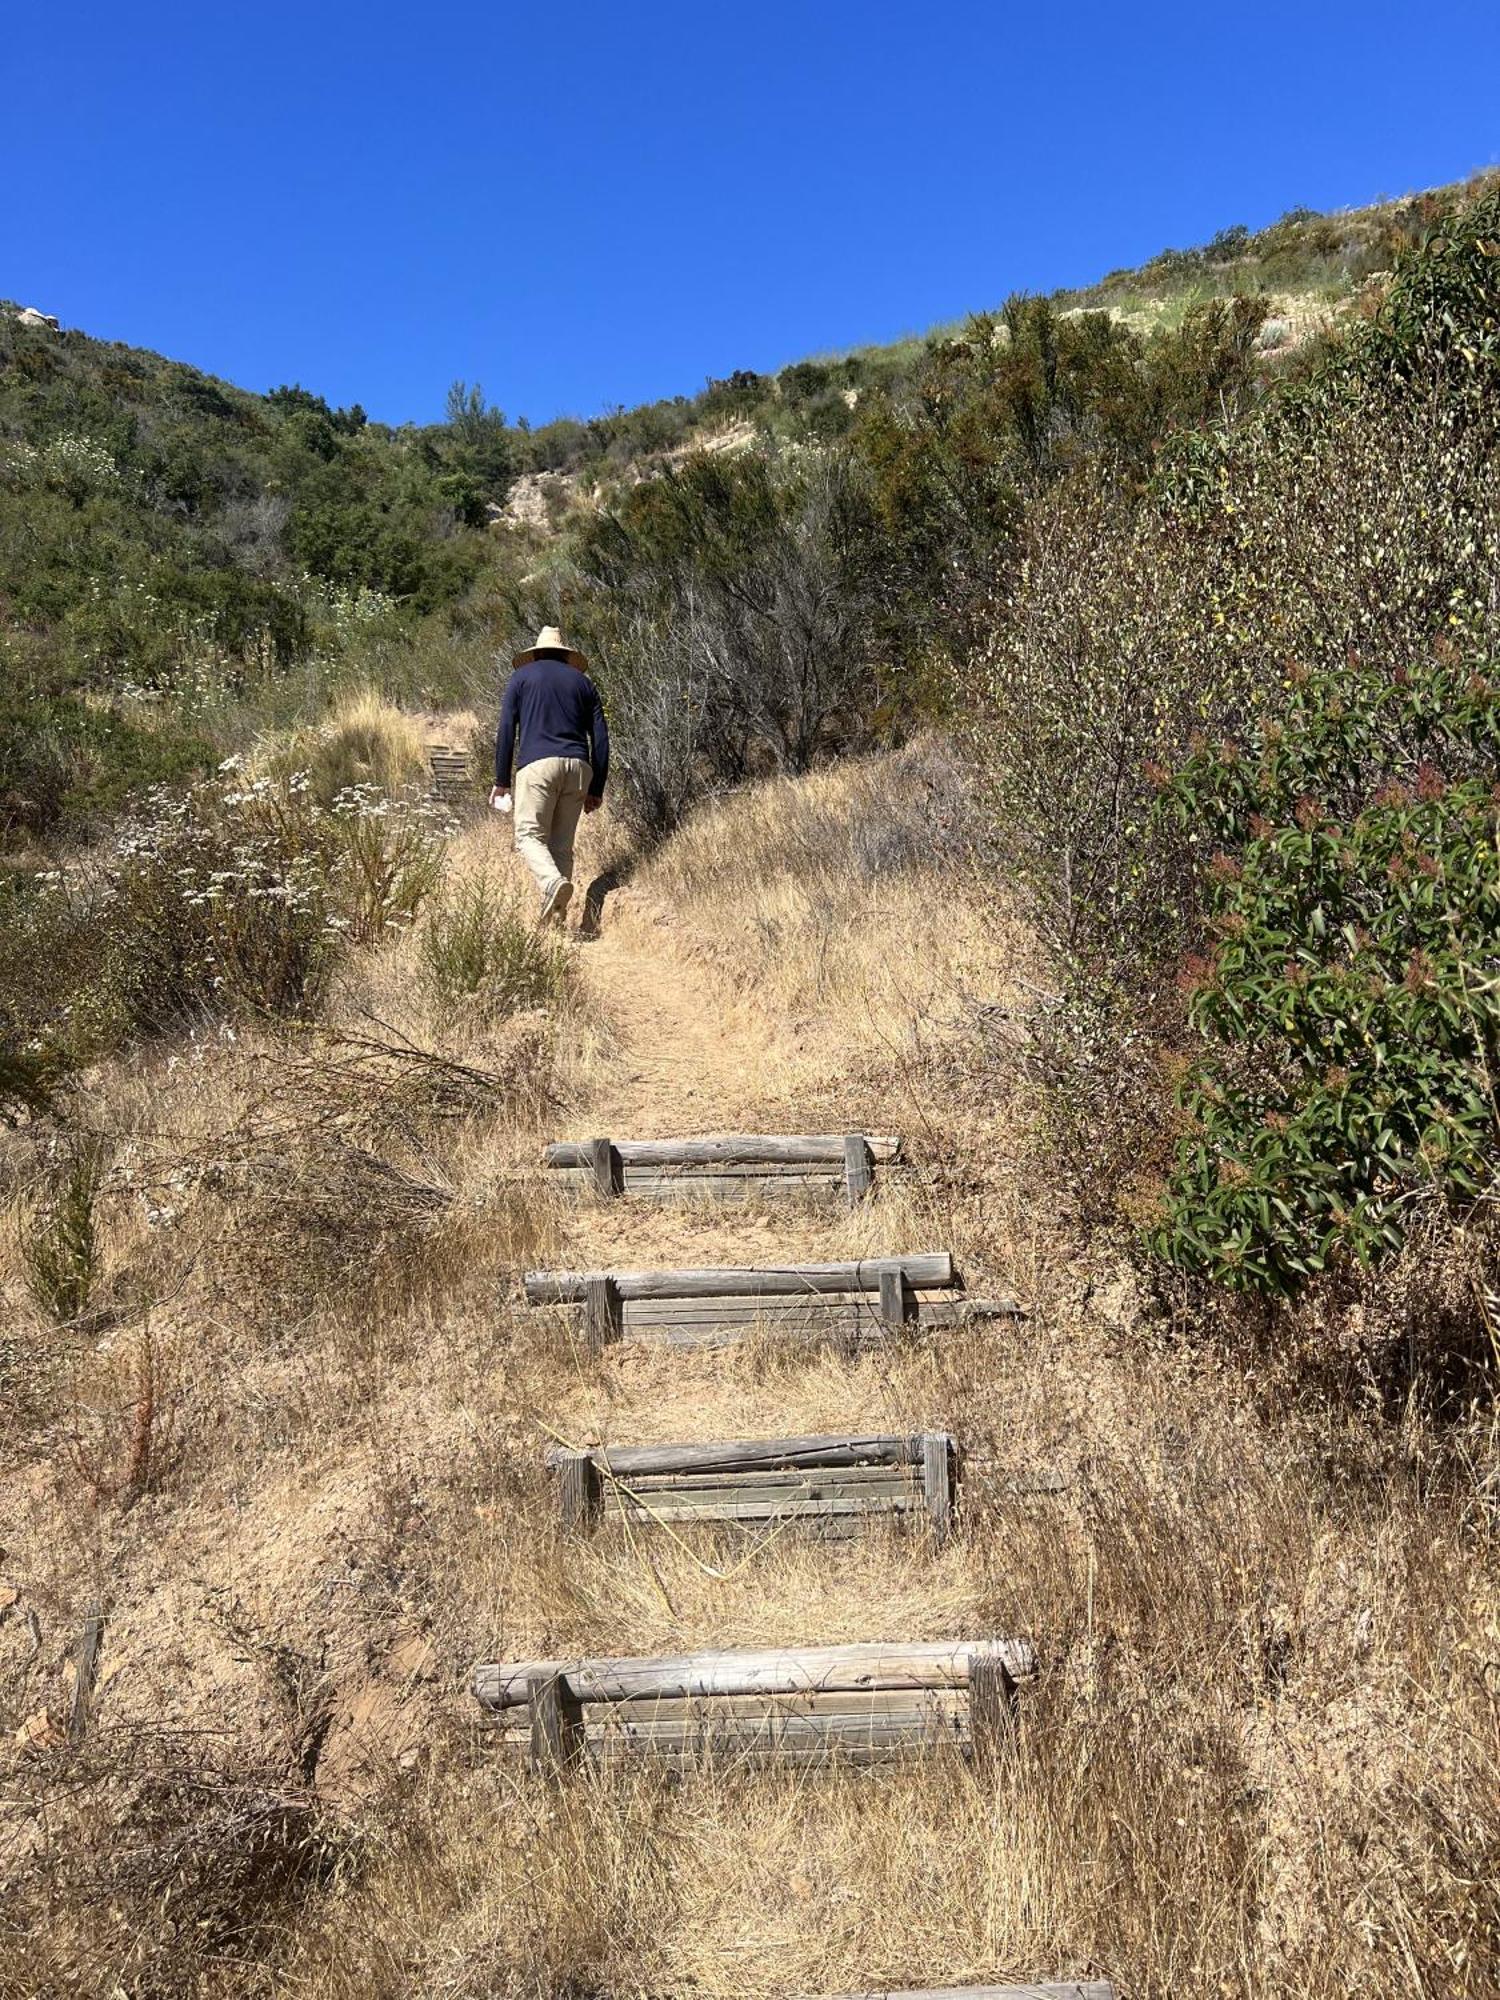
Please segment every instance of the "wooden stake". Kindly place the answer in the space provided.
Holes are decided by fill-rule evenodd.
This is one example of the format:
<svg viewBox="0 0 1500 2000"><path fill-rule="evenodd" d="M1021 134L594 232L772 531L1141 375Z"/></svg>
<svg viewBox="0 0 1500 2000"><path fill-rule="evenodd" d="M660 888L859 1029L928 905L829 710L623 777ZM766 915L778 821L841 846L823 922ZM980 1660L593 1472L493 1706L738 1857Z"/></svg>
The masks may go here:
<svg viewBox="0 0 1500 2000"><path fill-rule="evenodd" d="M1016 1684L1004 1660L991 1653L973 1655L969 1664L970 1731L975 1758L980 1761L993 1761L1010 1740L1015 1720Z"/></svg>
<svg viewBox="0 0 1500 2000"><path fill-rule="evenodd" d="M951 1441L947 1433L926 1434L923 1440L923 1482L924 1496L936 1538L940 1542L947 1538L952 1519Z"/></svg>
<svg viewBox="0 0 1500 2000"><path fill-rule="evenodd" d="M613 1277L606 1275L589 1275L584 1281L583 1322L584 1342L587 1353L599 1355L606 1346L620 1340L623 1329L623 1306L618 1285Z"/></svg>
<svg viewBox="0 0 1500 2000"><path fill-rule="evenodd" d="M582 1747L581 1709L561 1673L529 1682L530 1730L530 1756L533 1769L544 1775L562 1776L577 1763Z"/></svg>
<svg viewBox="0 0 1500 2000"><path fill-rule="evenodd" d="M897 1328L905 1327L911 1320L912 1297L904 1271L897 1267L881 1269L879 1276L880 1316L887 1325Z"/></svg>
<svg viewBox="0 0 1500 2000"><path fill-rule="evenodd" d="M869 1144L863 1134L848 1134L844 1141L844 1170L846 1194L850 1207L856 1206L870 1195L873 1185L873 1155Z"/></svg>
<svg viewBox="0 0 1500 2000"><path fill-rule="evenodd" d="M75 1679L67 1731L68 1740L72 1745L81 1742L87 1729L104 1629L104 1619L101 1605L95 1601L90 1604L74 1659Z"/></svg>
<svg viewBox="0 0 1500 2000"><path fill-rule="evenodd" d="M554 1454L558 1471L561 1523L564 1533L589 1530L599 1513L601 1494L597 1468L591 1453L567 1451Z"/></svg>
<svg viewBox="0 0 1500 2000"><path fill-rule="evenodd" d="M588 1142L585 1149L596 1192L607 1200L624 1193L624 1172L620 1153L610 1139L601 1137Z"/></svg>

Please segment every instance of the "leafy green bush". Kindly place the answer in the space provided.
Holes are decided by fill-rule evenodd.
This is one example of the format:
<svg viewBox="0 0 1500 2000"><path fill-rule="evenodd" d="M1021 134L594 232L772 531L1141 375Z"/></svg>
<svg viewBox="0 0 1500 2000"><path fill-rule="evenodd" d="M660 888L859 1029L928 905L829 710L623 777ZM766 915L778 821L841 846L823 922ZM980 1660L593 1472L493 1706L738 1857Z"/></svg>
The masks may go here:
<svg viewBox="0 0 1500 2000"><path fill-rule="evenodd" d="M1500 1154L1495 1078L1500 1051L1500 680L1494 660L1443 646L1436 656L1394 671L1352 658L1341 670L1295 671L1283 711L1240 744L1204 745L1170 784L1159 808L1215 854L1204 872L1213 948L1188 964L1191 1024L1211 1049L1190 1068L1179 1093L1187 1119L1154 1244L1169 1259L1231 1285L1290 1291L1339 1259L1369 1264L1399 1247L1415 1205L1434 1198L1469 1204L1488 1197Z"/></svg>
<svg viewBox="0 0 1500 2000"><path fill-rule="evenodd" d="M523 914L515 898L482 873L462 879L429 913L420 931L420 953L425 977L438 1007L449 1014L470 1013L481 1019L491 1019L525 1009L545 1005L559 997L567 980L564 949Z"/></svg>

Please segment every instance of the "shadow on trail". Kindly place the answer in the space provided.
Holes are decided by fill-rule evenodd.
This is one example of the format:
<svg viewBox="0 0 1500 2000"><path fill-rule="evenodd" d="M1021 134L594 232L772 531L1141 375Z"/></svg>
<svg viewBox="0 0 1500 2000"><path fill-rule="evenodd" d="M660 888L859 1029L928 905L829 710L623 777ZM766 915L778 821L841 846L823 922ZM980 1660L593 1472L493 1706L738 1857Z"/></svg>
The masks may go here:
<svg viewBox="0 0 1500 2000"><path fill-rule="evenodd" d="M590 941L599 937L605 899L613 891L627 884L634 871L635 861L629 860L615 864L601 871L589 884L585 893L584 904L578 927L578 937L584 941Z"/></svg>

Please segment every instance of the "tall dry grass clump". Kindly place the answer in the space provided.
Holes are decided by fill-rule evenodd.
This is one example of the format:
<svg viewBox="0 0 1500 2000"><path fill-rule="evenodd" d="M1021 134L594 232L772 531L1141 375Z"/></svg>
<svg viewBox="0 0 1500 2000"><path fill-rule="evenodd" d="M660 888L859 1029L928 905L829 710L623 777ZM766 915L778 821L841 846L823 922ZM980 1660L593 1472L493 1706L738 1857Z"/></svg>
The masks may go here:
<svg viewBox="0 0 1500 2000"><path fill-rule="evenodd" d="M395 706L378 687L362 683L337 695L325 720L265 744L252 764L279 779L305 772L317 803L329 806L340 793L371 784L393 797L424 781L428 768L427 738L422 719Z"/></svg>

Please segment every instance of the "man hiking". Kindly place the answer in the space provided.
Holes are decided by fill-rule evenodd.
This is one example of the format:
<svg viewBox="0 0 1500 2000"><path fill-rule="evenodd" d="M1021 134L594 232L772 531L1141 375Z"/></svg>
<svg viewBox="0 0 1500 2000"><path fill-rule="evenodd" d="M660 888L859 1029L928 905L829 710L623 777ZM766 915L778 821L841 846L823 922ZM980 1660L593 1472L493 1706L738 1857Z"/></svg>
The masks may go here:
<svg viewBox="0 0 1500 2000"><path fill-rule="evenodd" d="M504 809L514 783L514 839L542 894L540 921L561 920L571 899L574 838L580 815L599 808L608 772L609 737L601 699L586 671L587 658L566 645L558 628L546 626L532 647L517 654L502 698L491 805Z"/></svg>

